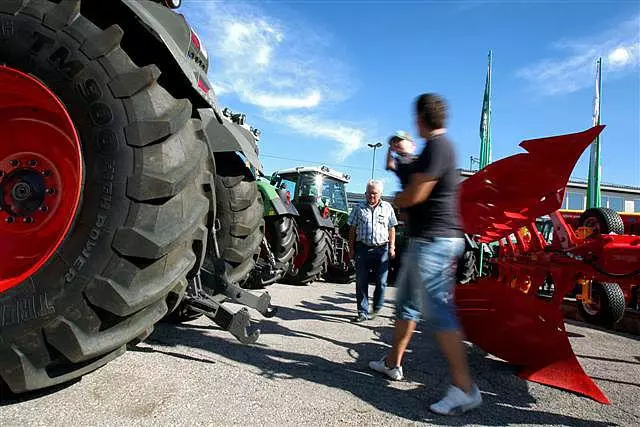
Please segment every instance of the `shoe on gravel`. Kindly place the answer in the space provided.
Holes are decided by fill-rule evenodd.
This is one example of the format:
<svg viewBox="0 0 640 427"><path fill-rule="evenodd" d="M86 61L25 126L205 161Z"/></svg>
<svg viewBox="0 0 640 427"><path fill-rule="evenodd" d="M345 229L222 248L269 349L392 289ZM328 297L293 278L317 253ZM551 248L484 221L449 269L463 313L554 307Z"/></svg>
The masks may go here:
<svg viewBox="0 0 640 427"><path fill-rule="evenodd" d="M386 356L379 360L369 362L369 367L374 370L381 373L385 374L392 379L398 381L404 379L403 373L402 366L399 366L391 368L387 366L386 361Z"/></svg>
<svg viewBox="0 0 640 427"><path fill-rule="evenodd" d="M430 406L430 410L441 415L458 415L464 413L481 405L482 401L482 397L478 388L474 383L473 389L470 393L466 393L458 387L451 385L448 390L446 395L439 401Z"/></svg>

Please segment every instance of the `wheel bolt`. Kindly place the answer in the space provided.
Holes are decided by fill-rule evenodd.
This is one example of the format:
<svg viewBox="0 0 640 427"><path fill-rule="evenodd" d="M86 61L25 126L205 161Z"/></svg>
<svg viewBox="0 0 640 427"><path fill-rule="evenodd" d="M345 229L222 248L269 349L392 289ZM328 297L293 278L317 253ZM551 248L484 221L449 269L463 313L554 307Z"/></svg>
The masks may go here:
<svg viewBox="0 0 640 427"><path fill-rule="evenodd" d="M12 167L16 167L18 166L20 162L19 161L14 159L15 160L10 160L9 163Z"/></svg>
<svg viewBox="0 0 640 427"><path fill-rule="evenodd" d="M46 194L51 195L55 194L55 189L53 188L47 188L45 191Z"/></svg>
<svg viewBox="0 0 640 427"><path fill-rule="evenodd" d="M46 212L48 211L48 207L45 205L41 205L43 206L40 206L39 210L42 212Z"/></svg>
<svg viewBox="0 0 640 427"><path fill-rule="evenodd" d="M25 217L24 219L23 217L23 222L29 224L33 222L34 221L32 217Z"/></svg>
<svg viewBox="0 0 640 427"><path fill-rule="evenodd" d="M5 222L9 223L10 224L14 222L14 217L8 216L10 217L5 218Z"/></svg>
<svg viewBox="0 0 640 427"><path fill-rule="evenodd" d="M37 166L38 163L37 160L31 160L27 163L30 164L28 165L33 167Z"/></svg>
<svg viewBox="0 0 640 427"><path fill-rule="evenodd" d="M43 170L42 173L43 176L46 177L50 176L51 175L51 171L49 170Z"/></svg>

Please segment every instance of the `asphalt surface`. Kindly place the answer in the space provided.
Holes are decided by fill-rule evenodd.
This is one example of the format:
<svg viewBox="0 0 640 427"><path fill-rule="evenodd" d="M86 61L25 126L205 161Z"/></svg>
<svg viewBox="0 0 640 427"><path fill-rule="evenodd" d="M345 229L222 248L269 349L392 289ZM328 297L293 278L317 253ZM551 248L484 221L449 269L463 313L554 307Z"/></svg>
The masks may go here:
<svg viewBox="0 0 640 427"><path fill-rule="evenodd" d="M17 397L5 395L0 398L0 426L153 425L399 425L422 424L461 425L582 425L599 426L640 424L640 337L605 332L568 320L571 343L583 366L612 401L612 405L603 405L584 397L520 379L514 374L514 368L470 345L469 356L473 373L483 393L484 405L470 413L455 418L438 416L429 412L428 405L441 397L448 381L444 362L427 330L418 330L405 360L405 382L391 382L367 368L368 361L380 357L388 348L392 332L393 288L389 288L386 305L382 316L363 324L348 323L355 311L354 286L316 283L304 288L275 284L269 290L280 309L277 318L259 320L263 335L255 346L245 346L204 318L181 326L159 324L152 335L140 346L79 381L56 390Z"/></svg>

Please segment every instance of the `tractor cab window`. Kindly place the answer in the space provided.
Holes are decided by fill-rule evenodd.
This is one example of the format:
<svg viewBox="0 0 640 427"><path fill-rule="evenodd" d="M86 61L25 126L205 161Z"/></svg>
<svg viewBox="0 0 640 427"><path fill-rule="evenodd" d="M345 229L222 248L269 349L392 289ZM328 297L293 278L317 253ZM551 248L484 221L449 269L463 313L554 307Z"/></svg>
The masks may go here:
<svg viewBox="0 0 640 427"><path fill-rule="evenodd" d="M329 208L342 211L348 211L348 205L345 186L343 182L322 174L316 173L307 173L300 175L298 182L296 197L302 197L306 196L319 197L327 204Z"/></svg>
<svg viewBox="0 0 640 427"><path fill-rule="evenodd" d="M295 196L296 186L296 182L293 177L285 176L281 176L276 179L270 183L280 189L286 189L290 194L293 199Z"/></svg>
<svg viewBox="0 0 640 427"><path fill-rule="evenodd" d="M322 196L326 201L330 208L343 211L348 211L348 205L344 183L329 177L324 176L322 180Z"/></svg>
<svg viewBox="0 0 640 427"><path fill-rule="evenodd" d="M296 196L311 196L316 197L319 195L318 190L318 180L319 174L311 174L307 173L305 174L301 174L298 183L299 188L297 190Z"/></svg>

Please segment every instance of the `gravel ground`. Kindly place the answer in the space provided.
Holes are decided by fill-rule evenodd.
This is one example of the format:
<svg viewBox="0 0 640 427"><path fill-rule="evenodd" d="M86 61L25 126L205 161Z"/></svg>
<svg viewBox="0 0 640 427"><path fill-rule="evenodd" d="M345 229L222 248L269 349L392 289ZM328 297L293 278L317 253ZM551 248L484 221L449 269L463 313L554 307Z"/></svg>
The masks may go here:
<svg viewBox="0 0 640 427"><path fill-rule="evenodd" d="M569 320L570 341L583 366L612 401L612 405L602 405L587 398L519 379L510 366L470 346L469 353L474 375L483 393L484 405L473 412L454 418L436 416L428 411L428 405L439 398L448 381L444 362L427 331L417 331L405 361L405 382L391 382L368 369L367 362L382 355L388 347L392 332L393 288L389 288L386 307L382 316L363 324L352 324L348 321L355 309L353 285L315 284L303 287L274 284L269 290L280 309L277 318L260 319L261 337L255 346L244 346L204 318L181 326L161 324L143 344L81 380L53 391L17 397L4 395L0 399L0 426L54 425L59 426L96 425L337 425L341 424L380 425L436 424L445 425L640 425L640 339L636 336L613 334Z"/></svg>

